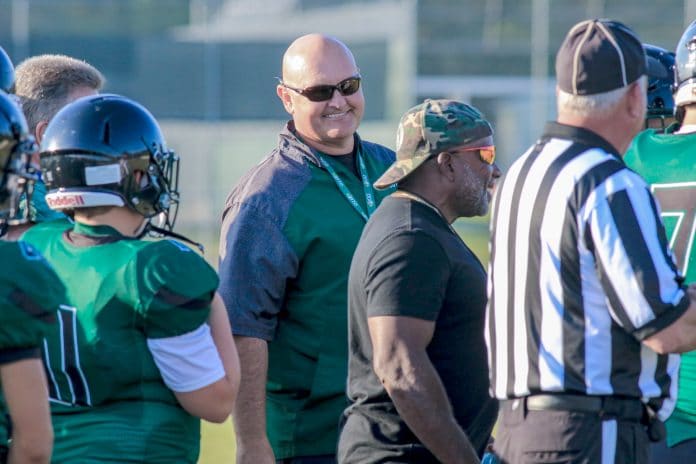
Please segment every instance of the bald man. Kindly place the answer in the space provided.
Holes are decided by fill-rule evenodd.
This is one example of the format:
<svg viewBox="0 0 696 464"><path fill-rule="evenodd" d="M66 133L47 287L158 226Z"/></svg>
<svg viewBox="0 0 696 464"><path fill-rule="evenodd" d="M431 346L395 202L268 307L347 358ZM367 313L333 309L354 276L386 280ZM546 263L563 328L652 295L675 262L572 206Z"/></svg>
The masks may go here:
<svg viewBox="0 0 696 464"><path fill-rule="evenodd" d="M365 223L380 201L393 190L375 191L371 186L396 158L390 149L362 140L356 133L365 109L359 69L350 50L336 38L311 33L294 40L282 59L282 79L275 90L291 119L280 133L279 144L261 163L244 176L227 198L220 241L220 292L229 311L242 365L242 385L233 416L237 440L237 463L271 464L335 463L339 416L346 405L347 349L347 280L351 259Z"/></svg>

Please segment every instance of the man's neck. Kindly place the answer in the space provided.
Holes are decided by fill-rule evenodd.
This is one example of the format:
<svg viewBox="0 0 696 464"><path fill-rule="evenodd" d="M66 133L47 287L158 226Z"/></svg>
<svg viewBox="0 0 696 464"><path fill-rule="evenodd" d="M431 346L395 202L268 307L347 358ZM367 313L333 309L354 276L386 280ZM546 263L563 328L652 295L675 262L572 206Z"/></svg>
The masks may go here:
<svg viewBox="0 0 696 464"><path fill-rule="evenodd" d="M397 192L401 191L415 196L423 200L432 206L435 207L442 217L450 224L456 219L456 215L450 211L450 210L447 206L448 203L445 197L437 192L432 191L426 188L419 188L419 186L413 185L409 185L407 186L399 186Z"/></svg>
<svg viewBox="0 0 696 464"><path fill-rule="evenodd" d="M690 104L686 109L681 123L678 132L681 133L687 133L694 132L694 130L688 130L696 126L696 109Z"/></svg>
<svg viewBox="0 0 696 464"><path fill-rule="evenodd" d="M94 226L105 225L113 228L123 235L129 237L136 237L141 234L147 222L143 216L125 207L114 207L105 212L100 214L88 216L76 208L74 216L75 221L88 225Z"/></svg>
<svg viewBox="0 0 696 464"><path fill-rule="evenodd" d="M355 134L348 138L332 141L331 144L316 140L302 134L293 128L292 132L303 142L313 149L330 156L338 156L353 152L355 148Z"/></svg>
<svg viewBox="0 0 696 464"><path fill-rule="evenodd" d="M620 155L624 155L631 141L637 132L631 128L627 127L610 118L585 117L581 117L573 115L568 115L558 114L557 122L564 124L589 130L600 136L615 148Z"/></svg>
<svg viewBox="0 0 696 464"><path fill-rule="evenodd" d="M354 152L354 141L352 138L344 143L331 144L331 145L322 143L304 138L303 137L303 141L312 148L325 154L331 156L339 156Z"/></svg>

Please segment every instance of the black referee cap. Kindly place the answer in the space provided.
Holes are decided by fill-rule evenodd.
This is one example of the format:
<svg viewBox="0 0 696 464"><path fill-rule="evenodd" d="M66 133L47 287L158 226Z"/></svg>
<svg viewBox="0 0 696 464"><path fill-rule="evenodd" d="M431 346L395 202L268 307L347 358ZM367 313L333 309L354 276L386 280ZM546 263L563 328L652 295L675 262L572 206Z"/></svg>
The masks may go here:
<svg viewBox="0 0 696 464"><path fill-rule="evenodd" d="M602 19L594 19L580 22L570 29L556 56L556 67L557 85L562 91L575 95L591 95L610 91L627 86L646 73L646 56L640 41L632 30L620 22Z"/></svg>

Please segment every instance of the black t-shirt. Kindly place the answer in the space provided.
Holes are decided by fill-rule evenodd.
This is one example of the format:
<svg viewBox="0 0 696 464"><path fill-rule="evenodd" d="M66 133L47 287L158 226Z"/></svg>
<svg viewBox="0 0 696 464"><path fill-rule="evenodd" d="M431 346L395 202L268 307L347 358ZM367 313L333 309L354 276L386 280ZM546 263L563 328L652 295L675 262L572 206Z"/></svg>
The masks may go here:
<svg viewBox="0 0 696 464"><path fill-rule="evenodd" d="M427 352L445 387L456 418L479 453L483 452L497 415L497 402L489 397L489 378L486 347L484 339L484 322L486 299L486 272L478 259L435 210L417 201L393 196L385 199L367 224L354 255L349 276L349 363L348 396L352 403L345 412L339 447L340 462L378 462L382 459L399 462L438 462L421 444L398 414L393 403L372 368L372 347L367 322L367 317L389 315L414 317L435 322L435 330Z"/></svg>
<svg viewBox="0 0 696 464"><path fill-rule="evenodd" d="M355 162L355 156L353 152L347 154L341 155L333 155L332 158L342 164L348 169L352 172L357 175L358 173Z"/></svg>

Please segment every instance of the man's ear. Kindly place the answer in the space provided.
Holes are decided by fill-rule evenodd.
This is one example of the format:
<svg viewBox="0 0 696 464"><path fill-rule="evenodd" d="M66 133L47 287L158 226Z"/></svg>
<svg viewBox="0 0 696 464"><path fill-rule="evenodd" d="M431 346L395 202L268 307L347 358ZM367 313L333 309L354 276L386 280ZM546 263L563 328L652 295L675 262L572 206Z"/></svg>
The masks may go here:
<svg viewBox="0 0 696 464"><path fill-rule="evenodd" d="M451 181L455 181L454 174L454 170L452 164L452 154L445 152L441 152L436 156L436 161L440 175Z"/></svg>
<svg viewBox="0 0 696 464"><path fill-rule="evenodd" d="M640 84L640 79L632 84L631 85L627 93L626 104L626 109L631 117L634 118L643 117L646 105L646 101L643 88Z"/></svg>
<svg viewBox="0 0 696 464"><path fill-rule="evenodd" d="M37 144L41 145L40 144L43 138L43 136L48 125L48 121L42 120L37 123L34 135Z"/></svg>
<svg viewBox="0 0 696 464"><path fill-rule="evenodd" d="M48 125L47 121L42 120L37 124L34 132L34 136L37 146L42 142L43 136ZM38 150L32 154L31 158L31 162L37 166L41 165L40 164L40 159L39 150Z"/></svg>
<svg viewBox="0 0 696 464"><path fill-rule="evenodd" d="M279 84L276 89L277 96L279 97L282 102L285 109L291 116L294 110L292 100L290 95L290 91L285 87Z"/></svg>

